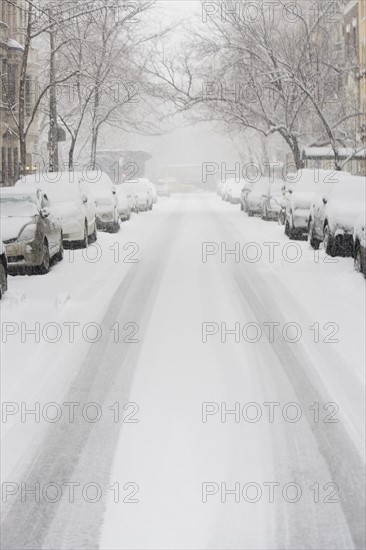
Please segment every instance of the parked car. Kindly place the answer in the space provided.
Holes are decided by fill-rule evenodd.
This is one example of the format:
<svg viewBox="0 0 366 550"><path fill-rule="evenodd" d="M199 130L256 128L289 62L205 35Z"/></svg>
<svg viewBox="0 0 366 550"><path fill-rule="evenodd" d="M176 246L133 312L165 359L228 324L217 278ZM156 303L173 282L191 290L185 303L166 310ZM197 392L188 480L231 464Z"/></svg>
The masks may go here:
<svg viewBox="0 0 366 550"><path fill-rule="evenodd" d="M365 229L366 223L366 214L364 210L359 216L356 220L353 235L353 249L354 265L356 270L362 272L366 278L366 233Z"/></svg>
<svg viewBox="0 0 366 550"><path fill-rule="evenodd" d="M52 182L46 174L36 174L27 176L16 183L15 186L32 185L38 187L46 194L57 210L58 215L61 220L64 246L86 248L89 242L95 242L97 235L96 209L94 201L88 190L85 182L79 173L60 173L52 173Z"/></svg>
<svg viewBox="0 0 366 550"><path fill-rule="evenodd" d="M45 193L41 190L27 185L10 188L3 188L0 192L0 212L1 238L5 246L9 273L25 272L42 274L49 273L51 258L61 262L63 258L63 236L61 224L56 211Z"/></svg>
<svg viewBox="0 0 366 550"><path fill-rule="evenodd" d="M170 188L168 183L164 180L161 179L157 181L156 186L157 195L161 197L170 197Z"/></svg>
<svg viewBox="0 0 366 550"><path fill-rule="evenodd" d="M230 179L227 184L226 189L227 200L232 204L240 204L241 200L241 191L245 183L242 179L238 181L234 179Z"/></svg>
<svg viewBox="0 0 366 550"><path fill-rule="evenodd" d="M148 201L149 203L148 210L152 210L153 208L154 200L154 187L151 181L146 178L139 178L138 181L139 184L145 185L148 195Z"/></svg>
<svg viewBox="0 0 366 550"><path fill-rule="evenodd" d="M95 203L96 209L96 215L97 229L111 233L117 233L120 228L120 221L118 199L116 188L113 184L111 179L105 172L99 171L86 171L82 175L86 183L87 188Z"/></svg>
<svg viewBox="0 0 366 550"><path fill-rule="evenodd" d="M308 241L313 249L318 249L321 243L324 239L324 235L325 219L327 198L331 192L333 186L339 179L342 175L349 176L347 172L322 171L322 178L320 182L319 188L315 194L310 208L308 222Z"/></svg>
<svg viewBox="0 0 366 550"><path fill-rule="evenodd" d="M262 205L264 196L269 194L270 181L268 177L263 177L253 183L250 190L247 195L246 201L247 209L248 216L262 215Z"/></svg>
<svg viewBox="0 0 366 550"><path fill-rule="evenodd" d="M309 223L309 240L312 247L317 249L323 240L325 252L332 256L353 256L354 243L353 242L356 218L357 220L365 206L366 195L365 190L366 182L364 177L354 176L345 173L337 172L335 177L336 181L329 185L323 185L322 192L317 195L312 208L311 217Z"/></svg>
<svg viewBox="0 0 366 550"><path fill-rule="evenodd" d="M116 185L116 191L118 199L118 210L121 221L128 221L131 215L131 211L133 211L133 201L129 199L124 189L123 190L123 185Z"/></svg>
<svg viewBox="0 0 366 550"><path fill-rule="evenodd" d="M136 210L139 212L144 211L148 211L152 205L152 196L147 186L144 182L137 182L125 181L122 185L127 195L130 194L135 197Z"/></svg>
<svg viewBox="0 0 366 550"><path fill-rule="evenodd" d="M7 283L8 273L8 265L6 251L5 247L2 241L0 241L0 300L6 291L8 287Z"/></svg>
<svg viewBox="0 0 366 550"><path fill-rule="evenodd" d="M291 186L292 188L296 179L296 175L292 174L288 174L285 181L282 184L282 196L280 200L280 208L278 216L278 221L280 225L285 225L286 219L286 208L287 202L289 195L289 190Z"/></svg>
<svg viewBox="0 0 366 550"><path fill-rule="evenodd" d="M281 205L283 198L282 188L284 183L280 180L275 179L269 183L267 190L263 193L262 198L262 220L278 220L281 209Z"/></svg>
<svg viewBox="0 0 366 550"><path fill-rule="evenodd" d="M303 169L297 172L297 182L289 186L287 195L285 196L286 205L285 234L291 239L298 239L307 236L309 221L310 209L316 194L327 181L332 179L335 173L334 171L322 170Z"/></svg>

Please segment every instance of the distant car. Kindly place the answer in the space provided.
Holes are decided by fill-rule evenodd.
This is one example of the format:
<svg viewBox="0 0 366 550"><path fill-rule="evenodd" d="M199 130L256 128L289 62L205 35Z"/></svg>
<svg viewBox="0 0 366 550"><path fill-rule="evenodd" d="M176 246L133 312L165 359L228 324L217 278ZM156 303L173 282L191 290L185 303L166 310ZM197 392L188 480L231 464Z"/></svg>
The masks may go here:
<svg viewBox="0 0 366 550"><path fill-rule="evenodd" d="M86 248L89 242L94 242L97 238L96 208L93 200L88 190L85 182L79 173L58 172L52 174L52 182L47 174L36 174L27 176L18 181L15 186L31 185L39 188L46 193L48 197L56 208L61 221L63 233L64 246Z"/></svg>
<svg viewBox="0 0 366 550"><path fill-rule="evenodd" d="M334 175L334 171L314 169L303 169L298 171L295 184L289 186L287 194L285 198L286 202L285 234L291 239L299 239L307 236L308 230L310 210L312 204L315 196L323 184Z"/></svg>
<svg viewBox="0 0 366 550"><path fill-rule="evenodd" d="M161 197L169 197L170 195L170 189L169 185L166 181L162 180L158 180L157 184L156 182L156 187L157 195Z"/></svg>
<svg viewBox="0 0 366 550"><path fill-rule="evenodd" d="M283 194L282 190L283 186L283 182L280 180L271 181L267 189L263 194L262 199L262 220L278 220L281 209L282 202L283 198Z"/></svg>
<svg viewBox="0 0 366 550"><path fill-rule="evenodd" d="M157 197L154 186L151 181L146 178L138 178L137 180L138 184L143 185L145 185L148 195L148 201L149 203L148 210L152 210L154 202L157 200ZM154 201L154 195L156 196L156 200Z"/></svg>
<svg viewBox="0 0 366 550"><path fill-rule="evenodd" d="M7 283L8 273L8 265L6 251L5 247L2 241L0 241L0 300L6 291L8 287Z"/></svg>
<svg viewBox="0 0 366 550"><path fill-rule="evenodd" d="M150 210L152 206L152 196L150 191L147 186L145 182L139 182L127 181L122 184L122 186L127 195L130 194L134 197L136 206L136 210L139 212L146 211Z"/></svg>
<svg viewBox="0 0 366 550"><path fill-rule="evenodd" d="M242 180L238 181L234 179L229 179L231 180L228 180L225 192L226 192L227 200L232 204L240 204L241 200L241 191L244 186L245 182Z"/></svg>
<svg viewBox="0 0 366 550"><path fill-rule="evenodd" d="M353 238L353 249L354 265L356 270L362 272L366 278L366 233L365 229L366 223L366 214L364 210L359 216L356 220L354 229Z"/></svg>
<svg viewBox="0 0 366 550"><path fill-rule="evenodd" d="M130 220L131 212L133 209L133 201L129 200L127 195L123 188L122 184L116 186L116 191L118 199L118 210L121 221L126 221Z"/></svg>
<svg viewBox="0 0 366 550"><path fill-rule="evenodd" d="M261 215L262 217L262 206L264 195L268 196L270 187L270 182L269 178L265 177L261 177L258 181L254 181L249 192L246 199L247 209L248 216Z"/></svg>
<svg viewBox="0 0 366 550"><path fill-rule="evenodd" d="M39 189L33 189L29 186L24 185L16 187L0 189L0 212L1 238L5 246L9 273L26 272L44 274L49 272L51 259L59 261L63 260L63 237L62 228L56 210L52 205L45 193Z"/></svg>
<svg viewBox="0 0 366 550"><path fill-rule="evenodd" d="M353 239L356 221L362 213L365 207L366 193L365 194L366 182L365 177L346 175L336 172L335 178L336 180L332 185L324 188L323 192L316 202L320 204L318 211L314 216L310 222L310 242L315 249L322 240L327 254L331 256L353 256Z"/></svg>
<svg viewBox="0 0 366 550"><path fill-rule="evenodd" d="M111 233L117 233L120 228L118 201L118 197L116 192L116 188L113 184L111 179L105 172L99 171L84 171L82 176L86 183L89 192L94 200L96 208L96 213L97 229Z"/></svg>
<svg viewBox="0 0 366 550"><path fill-rule="evenodd" d="M280 225L285 225L286 219L286 209L287 201L289 197L289 191L290 187L293 187L296 175L292 174L288 174L285 181L282 184L281 191L282 189L282 196L280 200L280 208L278 216L278 221Z"/></svg>

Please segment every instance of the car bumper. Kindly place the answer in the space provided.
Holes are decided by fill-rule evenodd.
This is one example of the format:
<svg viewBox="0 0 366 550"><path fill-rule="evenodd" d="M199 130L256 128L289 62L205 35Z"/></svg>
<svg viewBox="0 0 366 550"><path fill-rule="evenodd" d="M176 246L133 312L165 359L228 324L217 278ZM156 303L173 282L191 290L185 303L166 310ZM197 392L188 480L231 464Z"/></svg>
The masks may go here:
<svg viewBox="0 0 366 550"><path fill-rule="evenodd" d="M279 215L280 211L280 208L276 209L272 208L267 208L266 211L267 218L271 220L278 220Z"/></svg>
<svg viewBox="0 0 366 550"><path fill-rule="evenodd" d="M307 231L308 227L308 223L309 215L310 211L307 209L297 209L293 212L292 217L293 227L296 229Z"/></svg>
<svg viewBox="0 0 366 550"><path fill-rule="evenodd" d="M257 214L262 214L262 205L260 204L252 203L248 203L247 206L247 210L252 213Z"/></svg>
<svg viewBox="0 0 366 550"><path fill-rule="evenodd" d="M20 268L21 267L28 267L37 266L42 263L42 251L40 246L36 244L32 241L32 242L13 243L5 244L5 246L8 262L8 271L11 272Z"/></svg>
<svg viewBox="0 0 366 550"><path fill-rule="evenodd" d="M230 197L230 200L231 204L239 204L241 203L241 199L238 197Z"/></svg>

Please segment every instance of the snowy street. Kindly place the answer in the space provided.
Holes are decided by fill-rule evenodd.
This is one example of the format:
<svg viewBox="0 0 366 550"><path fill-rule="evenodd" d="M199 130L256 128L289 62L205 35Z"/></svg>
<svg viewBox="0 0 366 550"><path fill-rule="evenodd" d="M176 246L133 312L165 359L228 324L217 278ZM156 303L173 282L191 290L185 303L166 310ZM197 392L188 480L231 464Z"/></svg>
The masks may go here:
<svg viewBox="0 0 366 550"><path fill-rule="evenodd" d="M221 201L214 193L182 193L159 199L152 212L136 215L116 234L98 233L98 241L84 250L65 250L65 260L53 266L45 281L45 276L12 276L1 304L2 351L3 547L7 549L220 549L308 548L339 549L364 548L364 446L365 280L354 268L352 258L332 257L311 248L307 241L289 241L279 224L248 217L240 208Z"/></svg>

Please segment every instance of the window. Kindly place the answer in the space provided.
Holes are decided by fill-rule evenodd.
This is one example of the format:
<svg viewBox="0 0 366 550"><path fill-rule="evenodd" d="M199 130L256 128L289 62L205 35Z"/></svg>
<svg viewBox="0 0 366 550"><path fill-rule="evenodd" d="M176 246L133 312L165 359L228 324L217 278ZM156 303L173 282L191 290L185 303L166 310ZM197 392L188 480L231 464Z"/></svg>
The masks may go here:
<svg viewBox="0 0 366 550"><path fill-rule="evenodd" d="M19 160L18 149L16 146L13 150L13 154L14 170L14 181L17 181L19 178Z"/></svg>
<svg viewBox="0 0 366 550"><path fill-rule="evenodd" d="M2 183L6 183L7 166L6 157L6 149L7 148L3 147L1 149L1 181Z"/></svg>
<svg viewBox="0 0 366 550"><path fill-rule="evenodd" d="M11 147L8 147L8 175L9 179L11 179L13 175L13 161L12 157L13 157L12 153L13 151ZM11 183L13 182L8 182Z"/></svg>
<svg viewBox="0 0 366 550"><path fill-rule="evenodd" d="M16 65L14 64L8 64L7 71L7 100L8 104L13 108L16 102Z"/></svg>

